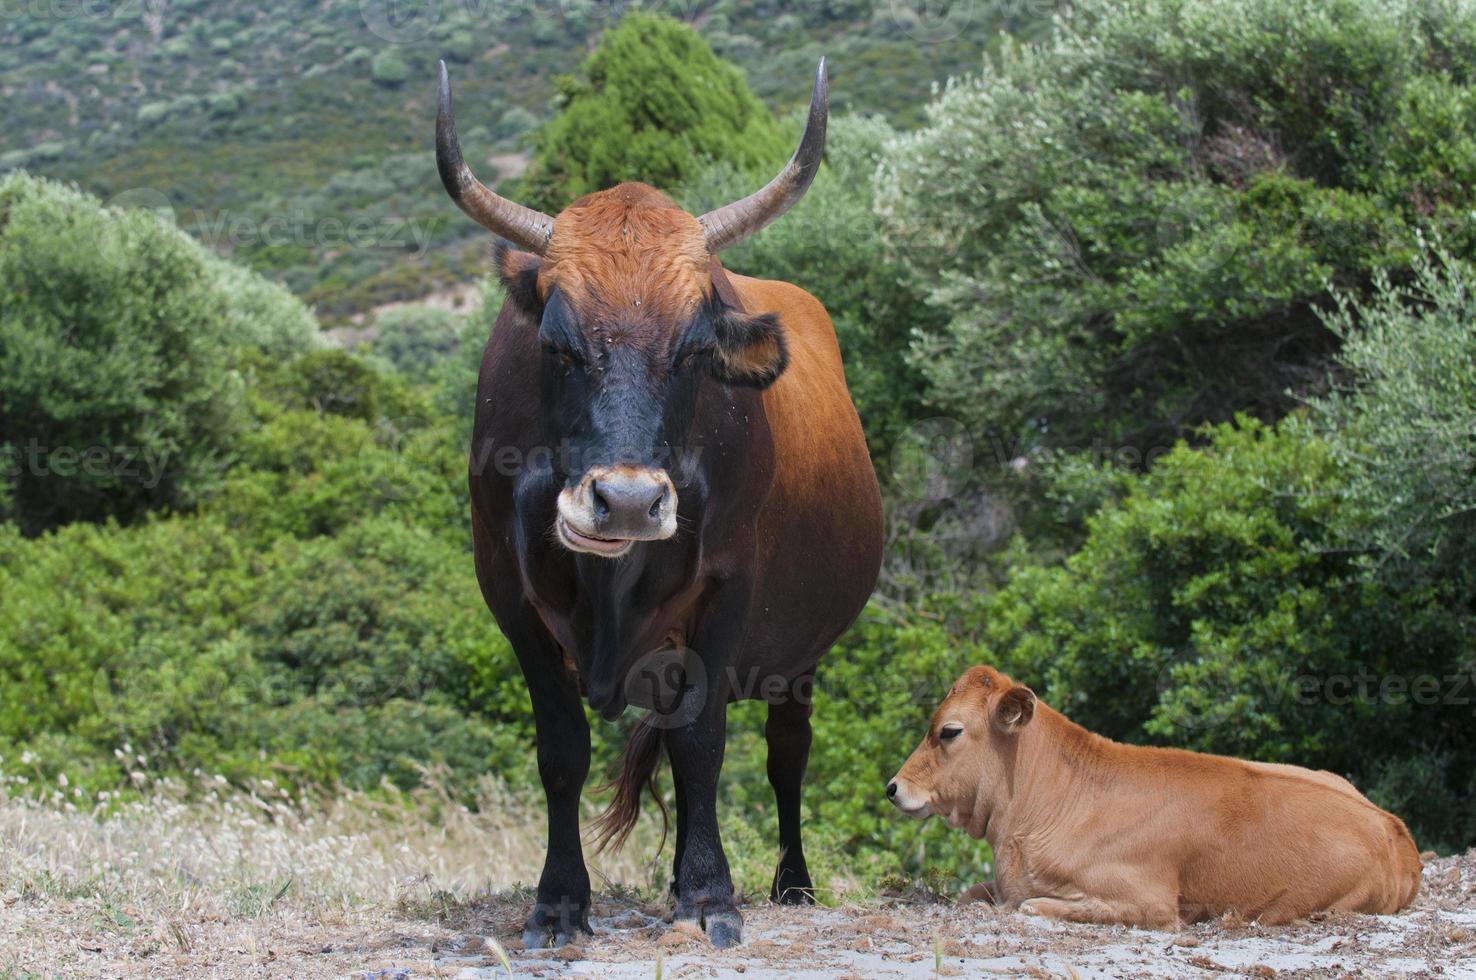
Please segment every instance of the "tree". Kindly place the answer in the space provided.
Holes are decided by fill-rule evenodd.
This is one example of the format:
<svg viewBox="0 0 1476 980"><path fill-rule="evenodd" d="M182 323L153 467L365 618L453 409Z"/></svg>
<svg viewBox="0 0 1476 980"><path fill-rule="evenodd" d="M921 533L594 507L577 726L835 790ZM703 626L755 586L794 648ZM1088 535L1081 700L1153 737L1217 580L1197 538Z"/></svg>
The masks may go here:
<svg viewBox="0 0 1476 980"><path fill-rule="evenodd" d="M539 131L525 194L539 206L555 212L577 197L630 179L671 190L693 176L709 160L724 160L743 171L757 171L780 163L786 150L772 115L751 92L739 71L715 55L707 43L692 28L664 16L633 11L604 36L577 76L560 79L560 112Z"/></svg>

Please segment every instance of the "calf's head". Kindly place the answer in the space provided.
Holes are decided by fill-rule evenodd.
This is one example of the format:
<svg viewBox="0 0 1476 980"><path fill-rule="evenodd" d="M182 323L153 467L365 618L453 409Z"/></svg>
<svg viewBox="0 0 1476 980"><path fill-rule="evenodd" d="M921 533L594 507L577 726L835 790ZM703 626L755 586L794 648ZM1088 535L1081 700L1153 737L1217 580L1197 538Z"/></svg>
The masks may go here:
<svg viewBox="0 0 1476 980"><path fill-rule="evenodd" d="M667 539L676 532L679 485L697 451L685 443L701 385L712 383L764 388L778 378L788 364L784 334L776 314L744 312L714 256L776 219L803 195L819 166L825 136L828 87L823 59L816 76L805 132L791 161L768 185L748 197L695 218L647 184L627 183L580 198L553 218L500 197L479 182L464 163L456 136L448 77L442 62L437 127L438 168L447 192L466 213L505 240L497 249L497 267L508 297L539 328L541 416L554 447L549 456L561 481L554 533L564 548L611 559L627 553L638 541Z"/></svg>
<svg viewBox="0 0 1476 980"><path fill-rule="evenodd" d="M989 666L973 666L961 676L934 714L925 737L886 788L888 799L903 812L919 820L937 814L977 838L984 837L995 808L1009 796L1013 760L1020 735L1033 719L1037 700L1033 692Z"/></svg>

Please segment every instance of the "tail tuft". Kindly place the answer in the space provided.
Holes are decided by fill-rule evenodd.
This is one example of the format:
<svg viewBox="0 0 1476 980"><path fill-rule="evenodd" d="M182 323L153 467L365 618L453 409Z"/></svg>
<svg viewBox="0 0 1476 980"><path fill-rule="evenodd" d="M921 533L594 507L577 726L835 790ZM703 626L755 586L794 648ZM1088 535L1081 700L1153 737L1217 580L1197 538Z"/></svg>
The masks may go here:
<svg viewBox="0 0 1476 980"><path fill-rule="evenodd" d="M642 789L647 790L661 809L663 828L662 847L669 828L669 814L657 787L657 772L661 759L664 741L663 730L652 723L653 714L648 714L633 729L623 754L620 770L601 789L614 789L615 795L608 807L594 822L594 848L598 854L613 846L617 852L623 847L635 826L639 815Z"/></svg>

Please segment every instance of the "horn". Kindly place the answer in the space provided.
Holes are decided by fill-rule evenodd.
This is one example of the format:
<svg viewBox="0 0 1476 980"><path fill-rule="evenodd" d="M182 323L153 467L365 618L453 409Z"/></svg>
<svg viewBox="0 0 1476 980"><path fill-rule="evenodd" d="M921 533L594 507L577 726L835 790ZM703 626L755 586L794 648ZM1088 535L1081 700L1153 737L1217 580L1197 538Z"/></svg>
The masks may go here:
<svg viewBox="0 0 1476 980"><path fill-rule="evenodd" d="M704 214L698 220L704 230L709 254L715 254L757 232L781 216L805 194L818 170L823 153L828 112L828 80L825 60L822 56L815 76L807 121L798 148L780 173L761 189L747 197Z"/></svg>
<svg viewBox="0 0 1476 980"><path fill-rule="evenodd" d="M437 165L441 180L449 195L464 212L479 224L524 249L540 255L546 250L553 228L553 217L503 198L482 184L464 163L456 133L448 71L444 61L440 61L436 143Z"/></svg>

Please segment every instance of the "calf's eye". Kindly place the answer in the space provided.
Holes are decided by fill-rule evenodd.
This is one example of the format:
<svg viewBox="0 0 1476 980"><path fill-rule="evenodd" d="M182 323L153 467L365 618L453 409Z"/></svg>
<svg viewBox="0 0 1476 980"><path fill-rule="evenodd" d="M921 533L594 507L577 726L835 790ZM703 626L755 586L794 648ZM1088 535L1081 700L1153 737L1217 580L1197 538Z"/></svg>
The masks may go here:
<svg viewBox="0 0 1476 980"><path fill-rule="evenodd" d="M941 741L948 742L953 740L960 736L963 732L963 726L955 724L951 724L943 727L938 734Z"/></svg>

